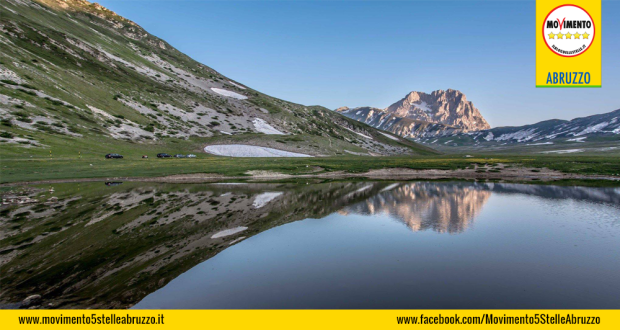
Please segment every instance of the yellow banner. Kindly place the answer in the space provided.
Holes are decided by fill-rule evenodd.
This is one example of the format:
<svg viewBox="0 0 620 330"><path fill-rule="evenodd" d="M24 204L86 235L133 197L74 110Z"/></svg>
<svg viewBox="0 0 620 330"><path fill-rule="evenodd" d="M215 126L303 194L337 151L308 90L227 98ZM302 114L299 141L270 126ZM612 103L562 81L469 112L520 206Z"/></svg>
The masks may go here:
<svg viewBox="0 0 620 330"><path fill-rule="evenodd" d="M176 329L337 329L398 329L413 327L417 329L456 327L477 328L483 327L504 328L577 328L618 329L620 325L620 311L606 310L6 310L0 312L0 328L5 329L85 328L90 329L116 328L123 329L139 328Z"/></svg>
<svg viewBox="0 0 620 330"><path fill-rule="evenodd" d="M554 87L565 88L600 87L602 83L601 50L601 0L536 0L536 87Z"/></svg>

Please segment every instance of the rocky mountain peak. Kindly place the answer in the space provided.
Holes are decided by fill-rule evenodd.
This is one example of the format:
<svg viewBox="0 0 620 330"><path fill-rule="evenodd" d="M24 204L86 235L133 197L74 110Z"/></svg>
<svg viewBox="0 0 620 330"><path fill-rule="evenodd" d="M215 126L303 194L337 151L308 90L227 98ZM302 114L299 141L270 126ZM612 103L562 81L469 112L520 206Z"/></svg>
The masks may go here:
<svg viewBox="0 0 620 330"><path fill-rule="evenodd" d="M105 7L98 3L85 0L33 0L50 8L61 11L94 15L111 23L116 23L117 28L122 26L118 24L125 24L137 28L138 26L136 23L119 15L113 11Z"/></svg>
<svg viewBox="0 0 620 330"><path fill-rule="evenodd" d="M350 108L346 106L342 106L344 107L340 107L334 110L337 112L344 112L350 110Z"/></svg>
<svg viewBox="0 0 620 330"><path fill-rule="evenodd" d="M455 100L458 102L468 102L466 97L465 94L458 90L450 89L446 89L448 90L437 90L432 92L431 95L432 96L440 100L444 101Z"/></svg>
<svg viewBox="0 0 620 330"><path fill-rule="evenodd" d="M490 128L490 126L472 102L467 101L466 96L458 90L449 89L447 90L438 90L434 91L429 94L423 92L413 91L408 94L402 99L384 110L400 117L453 126L461 128L465 131L476 131Z"/></svg>

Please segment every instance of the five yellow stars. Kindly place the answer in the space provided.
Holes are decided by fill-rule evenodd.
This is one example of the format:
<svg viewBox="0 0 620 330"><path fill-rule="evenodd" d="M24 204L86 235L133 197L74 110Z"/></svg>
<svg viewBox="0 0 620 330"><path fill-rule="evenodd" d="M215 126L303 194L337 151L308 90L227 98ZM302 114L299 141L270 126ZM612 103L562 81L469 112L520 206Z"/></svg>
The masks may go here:
<svg viewBox="0 0 620 330"><path fill-rule="evenodd" d="M584 39L589 39L590 34L585 33L585 32L582 34L577 33L573 34L569 33L563 34L561 33L555 34L551 32L551 33L548 34L549 39L564 39L565 36L567 40L568 39L579 39L581 35L583 38Z"/></svg>

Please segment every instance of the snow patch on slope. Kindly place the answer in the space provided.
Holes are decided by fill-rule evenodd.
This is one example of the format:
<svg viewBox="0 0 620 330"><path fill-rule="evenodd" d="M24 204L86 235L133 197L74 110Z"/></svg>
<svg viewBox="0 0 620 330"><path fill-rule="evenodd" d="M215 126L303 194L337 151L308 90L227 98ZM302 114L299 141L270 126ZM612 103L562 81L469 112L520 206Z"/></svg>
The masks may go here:
<svg viewBox="0 0 620 330"><path fill-rule="evenodd" d="M223 89L217 88L211 88L212 91L218 94L229 97L241 100L247 99L247 97L241 94Z"/></svg>
<svg viewBox="0 0 620 330"><path fill-rule="evenodd" d="M375 140L373 138L369 136L355 131L346 127L343 127L346 129L350 131L367 139Z"/></svg>
<svg viewBox="0 0 620 330"><path fill-rule="evenodd" d="M381 134L393 140L398 141L399 141L399 139L391 135L381 132L378 132Z"/></svg>
<svg viewBox="0 0 620 330"><path fill-rule="evenodd" d="M429 107L427 103L423 101L418 101L421 103L412 103L412 105L414 105L418 108L426 112L432 112L433 110Z"/></svg>
<svg viewBox="0 0 620 330"><path fill-rule="evenodd" d="M536 128L532 128L532 129L525 130L521 130L513 133L503 134L499 137L494 140L499 141L509 140L513 139L519 142L527 141L532 139L533 138L539 134L535 134L536 130Z"/></svg>
<svg viewBox="0 0 620 330"><path fill-rule="evenodd" d="M262 119L260 118L255 118L253 121L254 126L257 131L265 134L272 135L286 135L286 134L278 130L270 125Z"/></svg>
<svg viewBox="0 0 620 330"><path fill-rule="evenodd" d="M575 135L576 136L578 136L586 134L598 132L609 125L609 123L607 122L602 122L604 123L600 123L593 126L588 127Z"/></svg>
<svg viewBox="0 0 620 330"><path fill-rule="evenodd" d="M232 144L234 145L213 145L204 147L205 152L215 155L221 156L238 157L313 157L310 155L285 151L266 147Z"/></svg>
<svg viewBox="0 0 620 330"><path fill-rule="evenodd" d="M247 88L243 86L232 81L229 81L230 84L234 85L234 86L244 90Z"/></svg>

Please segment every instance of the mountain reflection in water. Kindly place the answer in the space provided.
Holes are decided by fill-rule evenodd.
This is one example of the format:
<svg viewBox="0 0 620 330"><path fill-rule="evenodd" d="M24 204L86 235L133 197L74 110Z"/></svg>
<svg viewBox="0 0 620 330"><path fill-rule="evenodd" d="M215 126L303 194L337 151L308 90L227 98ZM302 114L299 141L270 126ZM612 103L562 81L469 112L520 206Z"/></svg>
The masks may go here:
<svg viewBox="0 0 620 330"><path fill-rule="evenodd" d="M371 215L385 213L407 225L411 230L416 231L431 229L440 233L460 233L468 227L480 211L490 196L492 192L474 186L444 185L425 182L415 182L417 183L395 184L387 187L375 195L362 202L344 208L338 213L345 215L350 213Z"/></svg>
<svg viewBox="0 0 620 330"><path fill-rule="evenodd" d="M16 308L23 299L32 294L42 295L41 308L125 308L130 307L191 268L217 255L230 246L275 227L303 219L322 219L334 214L347 215L384 215L405 225L407 230L457 234L474 230L472 226L493 194L528 196L551 200L575 200L615 207L620 206L620 189L511 184L452 182L333 182L309 184L160 184L127 182L122 185L106 186L99 183L77 183L55 184L51 193L48 186L3 194L9 199L18 193L39 201L35 203L3 205L0 214L0 284L2 288L0 303L9 308Z"/></svg>

